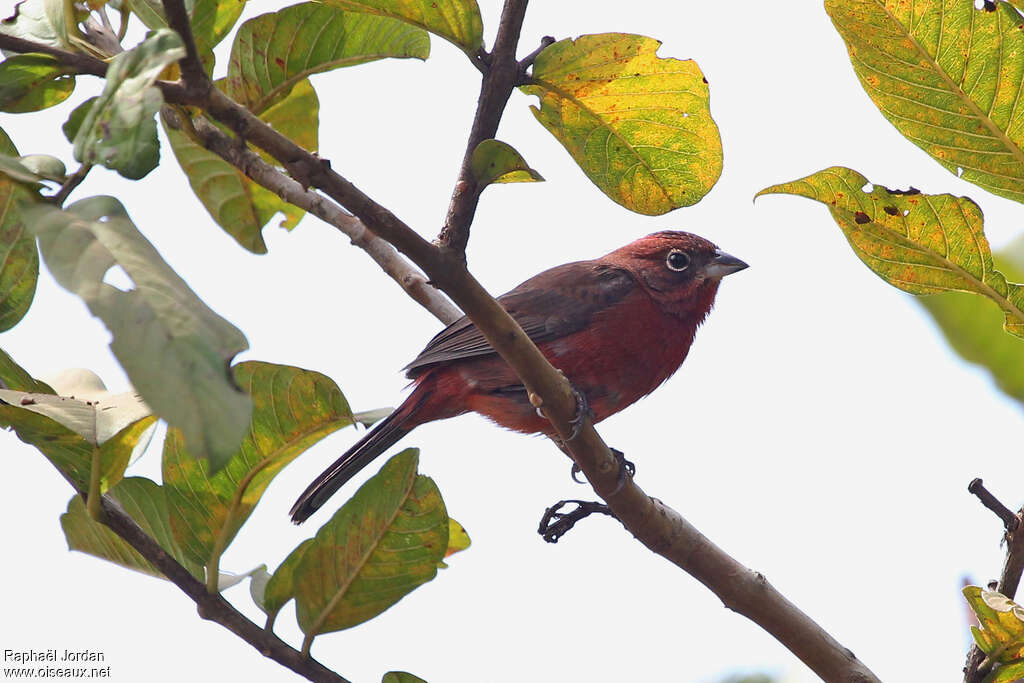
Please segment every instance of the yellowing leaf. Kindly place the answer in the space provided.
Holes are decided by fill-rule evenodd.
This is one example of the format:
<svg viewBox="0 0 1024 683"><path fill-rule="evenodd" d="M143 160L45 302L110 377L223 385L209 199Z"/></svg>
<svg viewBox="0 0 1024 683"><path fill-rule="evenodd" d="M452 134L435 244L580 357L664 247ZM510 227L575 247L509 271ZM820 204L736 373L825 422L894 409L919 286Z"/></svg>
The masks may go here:
<svg viewBox="0 0 1024 683"><path fill-rule="evenodd" d="M471 541L465 529L460 523L453 519L449 518L449 541L445 556L448 557L456 553L466 549L470 546Z"/></svg>
<svg viewBox="0 0 1024 683"><path fill-rule="evenodd" d="M24 317L34 297L39 274L39 257L34 238L26 229L22 216L22 203L38 200L38 196L23 184L5 173L5 168L0 165L0 264L0 332L10 329ZM17 155L17 149L4 133L0 142L0 154L7 163L7 167L34 184L38 181L23 164L12 158Z"/></svg>
<svg viewBox="0 0 1024 683"><path fill-rule="evenodd" d="M316 634L349 628L379 614L418 586L434 578L448 544L447 515L438 489L430 478L417 474L418 450L409 448L393 457L345 503L319 531L304 553L294 576L294 587L299 625L306 634L306 646Z"/></svg>
<svg viewBox="0 0 1024 683"><path fill-rule="evenodd" d="M257 603L263 611L273 618L286 603L293 598L295 593L294 580L295 572L305 552L312 543L314 539L306 539L291 552L268 580L264 588L261 598Z"/></svg>
<svg viewBox="0 0 1024 683"><path fill-rule="evenodd" d="M333 380L319 373L294 367L253 361L239 363L234 369L235 382L253 398L252 422L236 453L219 472L211 475L208 463L191 456L178 430L169 430L165 441L162 472L169 507L171 527L177 542L187 556L212 570L223 553L252 512L269 483L292 460L325 436L354 422L348 403Z"/></svg>
<svg viewBox="0 0 1024 683"><path fill-rule="evenodd" d="M344 10L374 14L394 18L424 29L453 43L472 56L482 47L482 22L478 5L475 0L321 0L325 3Z"/></svg>
<svg viewBox="0 0 1024 683"><path fill-rule="evenodd" d="M267 249L262 234L263 227L278 213L284 214L281 226L290 229L295 227L304 215L303 211L254 182L233 166L195 142L184 132L171 127L165 119L164 126L173 151L193 190L217 224L235 239L241 246L254 253L266 253ZM309 151L316 151L318 145L319 101L308 79L303 79L294 85L284 99L279 99L260 115L261 119ZM258 150L270 164L275 162Z"/></svg>
<svg viewBox="0 0 1024 683"><path fill-rule="evenodd" d="M857 77L882 114L906 137L949 170L995 194L1024 202L1024 107L1018 106L1024 84L1024 20L1014 8L1001 1L978 8L969 0L826 0L826 10L846 43Z"/></svg>
<svg viewBox="0 0 1024 683"><path fill-rule="evenodd" d="M60 103L70 96L75 86L74 76L52 56L43 54L24 54L8 57L0 63L0 111L18 113L38 111Z"/></svg>
<svg viewBox="0 0 1024 683"><path fill-rule="evenodd" d="M825 204L859 258L884 280L909 293L923 295L951 291L973 292L991 299L1004 311L1004 330L1024 338L1024 286L1009 282L993 265L991 252L983 231L981 210L969 199L947 195L924 195L915 190L909 192L893 191L876 184L869 193L861 189L869 183L864 176L847 168L833 167L799 180L766 188L756 195L776 193L804 196Z"/></svg>
<svg viewBox="0 0 1024 683"><path fill-rule="evenodd" d="M529 167L518 151L506 143L492 139L481 141L473 151L471 162L471 168L479 189L493 183L535 182L544 180L541 175Z"/></svg>
<svg viewBox="0 0 1024 683"><path fill-rule="evenodd" d="M540 108L531 108L539 121L561 142L590 179L613 200L634 212L658 216L676 208L695 204L712 188L722 172L722 151L718 128L710 114L708 84L694 61L657 57L658 41L642 36L612 33L562 40L540 52L533 67L531 85L521 87L524 92L540 97Z"/></svg>
<svg viewBox="0 0 1024 683"><path fill-rule="evenodd" d="M122 539L108 528L90 517L80 496L74 496L69 503L67 512L61 516L61 522L70 550L77 550L144 573L163 578L162 574ZM203 579L202 567L188 560L180 551L170 534L167 519L167 507L163 489L153 481L143 478L133 477L122 480L108 492L142 528L197 579Z"/></svg>
<svg viewBox="0 0 1024 683"><path fill-rule="evenodd" d="M243 23L235 37L224 90L234 99L258 114L289 92L295 84L313 74L389 57L426 59L430 50L429 37L425 31L394 19L355 12L346 12L325 4L306 2L273 13L264 14Z"/></svg>
<svg viewBox="0 0 1024 683"><path fill-rule="evenodd" d="M971 630L977 644L991 659L1004 664L1017 663L1024 660L1024 609L1002 594L975 586L968 586L963 589L963 593L978 619L981 629L972 626Z"/></svg>

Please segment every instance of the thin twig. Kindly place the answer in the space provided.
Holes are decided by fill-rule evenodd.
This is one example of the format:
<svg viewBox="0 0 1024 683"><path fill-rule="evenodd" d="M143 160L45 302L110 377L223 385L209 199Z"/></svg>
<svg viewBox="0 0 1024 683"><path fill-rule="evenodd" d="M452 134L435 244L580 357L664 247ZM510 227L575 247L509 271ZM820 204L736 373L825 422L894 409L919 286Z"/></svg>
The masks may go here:
<svg viewBox="0 0 1024 683"><path fill-rule="evenodd" d="M203 67L192 30L188 13L182 0L162 0L163 7L169 26L181 36L187 53L179 62L183 80L186 87L200 94L211 87L210 81Z"/></svg>
<svg viewBox="0 0 1024 683"><path fill-rule="evenodd" d="M463 259L469 236L470 227L479 199L480 190L473 175L471 165L473 152L481 141L495 137L503 112L519 76L519 70L516 61L516 50L527 6L527 0L506 0L501 17L495 43L482 79L477 108L459 173L444 226L437 240L443 248L451 249Z"/></svg>
<svg viewBox="0 0 1024 683"><path fill-rule="evenodd" d="M138 525L123 509L118 502L105 494L102 498L102 513L100 521L130 545L196 603L200 616L223 626L251 645L261 653L311 681L319 683L351 683L310 657L304 656L272 633L260 627L239 612L219 594L209 594L204 584L193 576Z"/></svg>
<svg viewBox="0 0 1024 683"><path fill-rule="evenodd" d="M968 486L969 492L978 497L984 506L1000 518L1004 526L1004 538L1007 548L1003 567L995 589L1010 599L1014 599L1024 572L1024 525L1020 524L1024 511L1014 514L990 492L985 488L980 478L975 478ZM971 648L964 670L964 683L980 683L990 672L993 664L975 643Z"/></svg>
<svg viewBox="0 0 1024 683"><path fill-rule="evenodd" d="M448 324L461 317L462 313L446 296L428 282L423 273L410 263L390 244L373 233L357 218L346 212L320 194L305 188L298 182L267 163L254 152L201 117L190 120L198 142L242 172L253 181L290 203L316 216L349 237L352 243L364 251L413 299L442 322ZM166 107L164 111L165 120L171 127L177 127L179 113Z"/></svg>
<svg viewBox="0 0 1024 683"><path fill-rule="evenodd" d="M534 63L539 54L548 47L556 42L554 37L550 36L545 36L541 39L541 43L535 50L518 62L519 78L516 85L520 85L526 82L526 72Z"/></svg>
<svg viewBox="0 0 1024 683"><path fill-rule="evenodd" d="M93 166L89 163L84 163L70 176L66 180L57 193L48 199L59 207L63 206L69 195L82 183Z"/></svg>
<svg viewBox="0 0 1024 683"><path fill-rule="evenodd" d="M984 487L983 482L981 478L975 478L970 483L968 487L968 491L979 498L980 502L1002 520L1005 528L1007 532L1012 532L1016 530L1019 524L1019 520L1017 516Z"/></svg>

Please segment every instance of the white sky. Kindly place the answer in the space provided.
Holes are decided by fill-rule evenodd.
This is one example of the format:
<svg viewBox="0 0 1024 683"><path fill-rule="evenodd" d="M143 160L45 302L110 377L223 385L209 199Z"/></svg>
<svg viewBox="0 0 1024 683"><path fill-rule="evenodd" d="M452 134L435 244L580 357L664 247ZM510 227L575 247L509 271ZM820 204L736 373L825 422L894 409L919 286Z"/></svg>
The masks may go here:
<svg viewBox="0 0 1024 683"><path fill-rule="evenodd" d="M633 215L601 194L527 111L534 99L514 93L500 131L549 182L488 188L483 197L468 251L471 269L495 295L549 266L598 255L658 229L686 229L705 235L752 266L726 281L683 369L655 394L598 427L604 438L638 465L637 484L676 508L716 543L767 578L886 680L958 680L967 642L961 576L987 581L1002 565L999 523L965 489L979 475L1010 507L1019 505L1021 408L998 393L983 371L960 364L912 298L883 283L857 260L823 207L806 199L773 196L751 201L756 190L834 165L848 165L880 184L967 195L981 203L990 240L998 247L1018 234L1024 208L957 179L898 134L864 94L821 2L683 3L535 2L527 15L520 54L528 53L546 33L559 38L606 31L638 32L664 40L660 55L696 59L710 82L712 113L721 129L725 158L723 178L699 205L656 218ZM313 655L354 682L378 681L388 669L406 669L432 682L708 680L739 670L765 670L795 681L817 680L788 651L677 568L647 551L610 519L590 519L553 547L534 533L542 509L559 498L590 496L569 479L569 463L548 441L509 433L471 415L422 427L401 443L422 447L421 470L438 481L450 514L466 526L475 544L437 577L371 623L316 639ZM309 217L290 235L273 225L264 231L271 254L257 257L242 250L207 217L164 144L165 165L139 183L96 170L74 197L114 193L166 259L211 307L245 331L252 349L241 356L319 370L335 378L356 410L399 404L406 382L399 370L440 327L340 235ZM58 522L71 492L44 457L12 436L4 436L6 468L0 484L5 594L0 649L88 648L104 652L115 681L299 680L220 627L197 619L193 604L171 585L67 550ZM455 48L435 38L430 61L383 61L313 78L321 100L321 150L338 171L430 238L438 231L461 158L478 88L478 73ZM97 371L116 392L128 383L107 349L108 332L44 273L31 312L0 344L35 375L80 365ZM230 571L277 563L330 516L333 506L297 529L285 513L305 484L358 436L344 429L308 452L279 476L221 562ZM57 126L97 82L84 77L72 102L40 114L1 119L21 150L71 156ZM278 632L293 645L302 641L289 605L278 619ZM159 450L154 447L130 473L158 478ZM243 611L262 621L243 585L225 594ZM482 9L488 43L493 39L500 3L486 0ZM275 8L254 0L245 17Z"/></svg>

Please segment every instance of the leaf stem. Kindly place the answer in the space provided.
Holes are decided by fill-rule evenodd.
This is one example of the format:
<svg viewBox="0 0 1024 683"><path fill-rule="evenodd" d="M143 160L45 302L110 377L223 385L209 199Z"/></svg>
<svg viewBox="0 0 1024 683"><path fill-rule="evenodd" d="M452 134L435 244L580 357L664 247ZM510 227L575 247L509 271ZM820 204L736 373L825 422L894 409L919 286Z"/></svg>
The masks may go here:
<svg viewBox="0 0 1024 683"><path fill-rule="evenodd" d="M70 176L66 180L57 193L55 193L49 200L61 208L68 197L84 180L92 167L92 163L84 163Z"/></svg>

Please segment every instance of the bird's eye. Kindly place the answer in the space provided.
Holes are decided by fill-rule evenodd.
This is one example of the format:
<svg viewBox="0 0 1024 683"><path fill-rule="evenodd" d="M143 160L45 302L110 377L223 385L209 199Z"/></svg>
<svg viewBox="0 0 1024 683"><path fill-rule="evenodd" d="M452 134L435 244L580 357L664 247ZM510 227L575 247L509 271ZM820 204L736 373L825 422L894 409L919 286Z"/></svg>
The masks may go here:
<svg viewBox="0 0 1024 683"><path fill-rule="evenodd" d="M690 260L689 256L681 250L674 249L669 252L666 260L666 264L669 269L675 271L683 271L689 266Z"/></svg>

